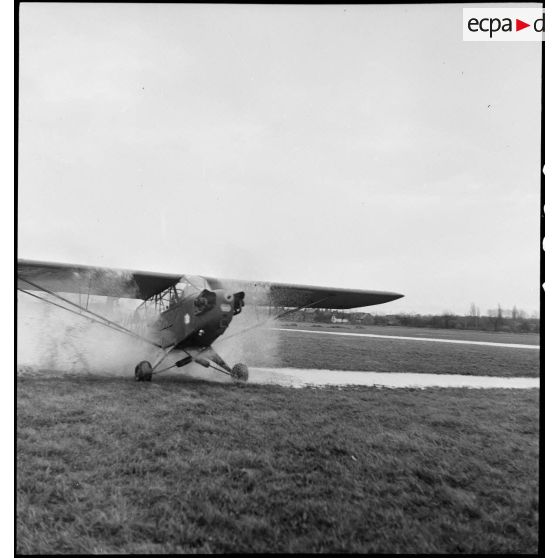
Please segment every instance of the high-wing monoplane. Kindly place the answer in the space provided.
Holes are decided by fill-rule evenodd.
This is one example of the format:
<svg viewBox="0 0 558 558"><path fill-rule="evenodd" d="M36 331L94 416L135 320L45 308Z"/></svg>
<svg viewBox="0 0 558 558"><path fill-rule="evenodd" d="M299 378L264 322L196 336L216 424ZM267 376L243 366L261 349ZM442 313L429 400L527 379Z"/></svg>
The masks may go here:
<svg viewBox="0 0 558 558"><path fill-rule="evenodd" d="M249 368L240 362L231 368L211 346L227 329L236 315L240 314L245 305L289 308L281 316L303 308L344 309L364 307L385 303L403 297L399 293L252 281L231 280L189 275L159 273L26 260L18 260L17 288L24 293L115 330L141 340L160 349L159 357L153 365L144 359L135 367L135 380L140 381L151 381L152 375L174 367L179 368L193 362L215 369L239 381L247 381ZM88 304L70 300L64 293L76 293L87 297L94 295L138 300L138 305L127 323L119 323L88 308ZM185 356L167 368L157 370L166 357L175 349L183 352Z"/></svg>

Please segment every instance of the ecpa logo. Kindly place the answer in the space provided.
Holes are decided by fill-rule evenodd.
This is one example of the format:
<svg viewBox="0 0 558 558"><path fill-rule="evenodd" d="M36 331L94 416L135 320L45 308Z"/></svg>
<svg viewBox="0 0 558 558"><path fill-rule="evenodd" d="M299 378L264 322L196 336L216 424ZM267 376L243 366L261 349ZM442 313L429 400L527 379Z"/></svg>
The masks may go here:
<svg viewBox="0 0 558 558"><path fill-rule="evenodd" d="M539 41L544 40L544 12L542 8L463 8L463 40L468 41Z"/></svg>

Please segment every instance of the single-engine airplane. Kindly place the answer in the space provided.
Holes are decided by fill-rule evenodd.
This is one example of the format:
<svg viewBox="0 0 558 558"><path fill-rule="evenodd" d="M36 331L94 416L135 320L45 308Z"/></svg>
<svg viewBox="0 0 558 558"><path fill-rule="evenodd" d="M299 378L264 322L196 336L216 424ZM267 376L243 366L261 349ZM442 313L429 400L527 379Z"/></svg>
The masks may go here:
<svg viewBox="0 0 558 558"><path fill-rule="evenodd" d="M175 367L179 368L193 362L216 369L238 381L247 381L249 368L243 363L236 364L231 368L211 346L227 329L235 315L239 314L245 304L260 306L278 306L291 308L281 316L308 307L327 309L347 309L381 304L401 298L401 294L388 292L224 279L210 277L125 270L19 259L17 273L19 291L150 344L160 349L160 356L154 364L144 359L135 368L135 380L140 381L151 381L152 375ZM89 302L89 295L134 299L141 301L128 323L122 324L89 309L87 301L84 305L63 297L61 293L84 294ZM183 351L186 356L167 368L156 370L174 349Z"/></svg>

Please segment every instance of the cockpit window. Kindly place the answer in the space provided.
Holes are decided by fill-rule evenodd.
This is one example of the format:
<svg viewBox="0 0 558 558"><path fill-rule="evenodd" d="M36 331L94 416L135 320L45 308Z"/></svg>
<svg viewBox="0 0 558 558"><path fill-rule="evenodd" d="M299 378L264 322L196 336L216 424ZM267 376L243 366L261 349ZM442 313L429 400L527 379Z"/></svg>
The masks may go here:
<svg viewBox="0 0 558 558"><path fill-rule="evenodd" d="M179 297L182 297L182 295L187 285L187 283L181 281L175 285L176 290Z"/></svg>
<svg viewBox="0 0 558 558"><path fill-rule="evenodd" d="M205 289L209 289L208 283L203 277L197 276L183 276L179 282L175 286L179 299L189 295L199 293Z"/></svg>

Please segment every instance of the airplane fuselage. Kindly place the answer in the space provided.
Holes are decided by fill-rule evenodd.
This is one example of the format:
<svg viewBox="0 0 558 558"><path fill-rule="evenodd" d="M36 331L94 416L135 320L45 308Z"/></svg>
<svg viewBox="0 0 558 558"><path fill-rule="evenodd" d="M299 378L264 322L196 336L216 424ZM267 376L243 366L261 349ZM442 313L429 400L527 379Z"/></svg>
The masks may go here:
<svg viewBox="0 0 558 558"><path fill-rule="evenodd" d="M242 302L237 299L239 294L220 289L214 290L204 290L200 293L187 295L169 303L148 326L144 332L156 343L165 348L172 346L181 349L191 347L208 347L220 336L224 333L231 322L234 315L240 312Z"/></svg>

